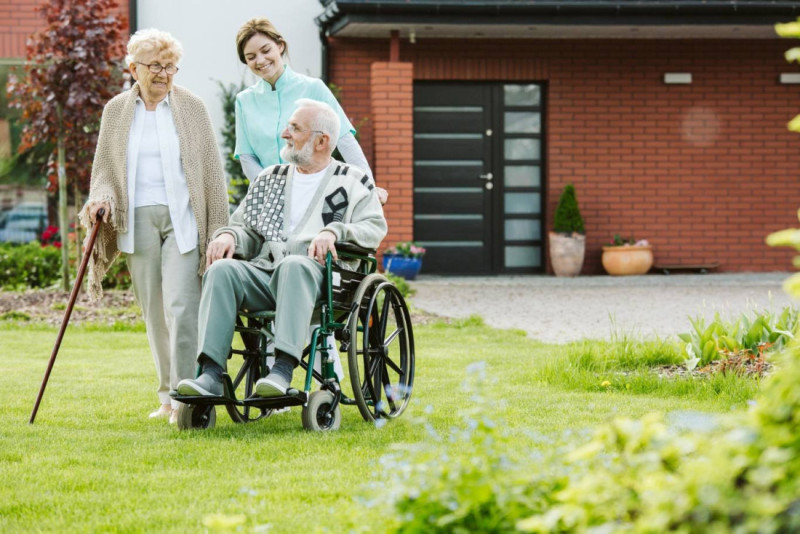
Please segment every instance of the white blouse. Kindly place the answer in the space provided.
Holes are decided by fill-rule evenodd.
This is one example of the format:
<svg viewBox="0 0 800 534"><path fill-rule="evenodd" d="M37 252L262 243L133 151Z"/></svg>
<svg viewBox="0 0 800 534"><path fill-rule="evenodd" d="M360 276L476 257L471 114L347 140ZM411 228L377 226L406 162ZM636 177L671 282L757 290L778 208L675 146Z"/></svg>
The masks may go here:
<svg viewBox="0 0 800 534"><path fill-rule="evenodd" d="M169 106L169 96L157 105L155 112L155 132L157 139L165 196L180 253L184 254L193 250L198 246L198 227L191 208L188 188L184 171L182 166L178 133ZM144 158L150 162L145 164L144 169L140 169L140 150L147 150L145 144L152 142L153 132L146 129L146 109L143 101L138 97L128 140L127 158L128 220L128 232L118 234L118 247L121 252L130 254L134 252L134 208L141 205L151 205L161 202L152 202L152 198L145 200L146 204L137 203L137 180L143 180L152 184L157 183L158 178L150 174L146 169L152 169L153 157ZM156 191L152 191L157 199L159 195Z"/></svg>

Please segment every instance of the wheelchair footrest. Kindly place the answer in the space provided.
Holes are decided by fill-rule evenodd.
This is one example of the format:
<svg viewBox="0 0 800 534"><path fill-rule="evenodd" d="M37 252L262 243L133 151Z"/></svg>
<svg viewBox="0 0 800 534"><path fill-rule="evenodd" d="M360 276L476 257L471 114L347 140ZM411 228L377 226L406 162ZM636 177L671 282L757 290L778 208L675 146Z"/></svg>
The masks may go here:
<svg viewBox="0 0 800 534"><path fill-rule="evenodd" d="M237 404L236 400L232 398L224 396L186 396L177 394L170 397L175 400L187 404L203 406L212 405L218 405Z"/></svg>
<svg viewBox="0 0 800 534"><path fill-rule="evenodd" d="M241 405L259 408L278 408L302 405L306 404L308 400L308 396L304 391L300 391L292 388L287 395L271 397L262 397L254 395L243 400Z"/></svg>

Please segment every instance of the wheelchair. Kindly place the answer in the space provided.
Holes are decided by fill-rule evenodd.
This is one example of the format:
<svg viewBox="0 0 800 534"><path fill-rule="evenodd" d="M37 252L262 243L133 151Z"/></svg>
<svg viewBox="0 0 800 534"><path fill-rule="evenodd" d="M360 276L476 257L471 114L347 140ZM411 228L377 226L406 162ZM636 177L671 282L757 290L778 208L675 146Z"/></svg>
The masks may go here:
<svg viewBox="0 0 800 534"><path fill-rule="evenodd" d="M339 259L357 263L355 271L336 267L329 252L325 264L322 304L317 309L320 324L312 330L310 343L304 350L300 366L305 372L304 389L290 388L284 396L265 398L254 395L256 382L269 373L268 358L274 357L274 311L256 311L240 310L235 329L241 339L243 348L230 347L228 372L223 375L224 395L217 397L173 396L180 404L177 425L180 430L214 428L216 421L216 406L224 406L235 423L250 423L269 417L276 410L291 406L302 406L302 424L305 429L315 431L336 431L341 425L341 406L357 406L362 418L368 422L399 417L408 406L414 383L415 359L413 331L407 306L399 290L384 276L378 273L375 252L347 243L336 243ZM340 353L346 355L351 396L342 389L342 378L335 373L334 356L328 345L331 333L340 345ZM234 371L237 357L242 356L241 365ZM312 383L320 387L312 392Z"/></svg>

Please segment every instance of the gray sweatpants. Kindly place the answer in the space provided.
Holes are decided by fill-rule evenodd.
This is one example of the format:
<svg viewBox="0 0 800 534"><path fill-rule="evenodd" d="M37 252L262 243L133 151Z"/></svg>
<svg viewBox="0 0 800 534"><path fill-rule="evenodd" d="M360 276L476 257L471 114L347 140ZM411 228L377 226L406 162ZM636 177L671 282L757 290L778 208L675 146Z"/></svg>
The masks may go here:
<svg viewBox="0 0 800 534"><path fill-rule="evenodd" d="M203 276L203 285L200 303L198 353L207 355L225 369L232 341L238 310L245 309L252 311L275 310L275 348L300 359L305 346L313 311L322 295L323 267L308 257L296 255L285 257L271 275L244 261L225 259L215 261Z"/></svg>
<svg viewBox="0 0 800 534"><path fill-rule="evenodd" d="M157 392L161 404L171 404L177 409L177 402L170 399L169 392L175 389L179 380L195 377L195 362L192 352L198 344L198 309L201 292L198 270L200 257L196 249L182 255L178 249L168 207L159 205L135 208L134 223L134 254L127 255L126 259L131 275L135 297L143 312L148 340L154 358L159 384Z"/></svg>

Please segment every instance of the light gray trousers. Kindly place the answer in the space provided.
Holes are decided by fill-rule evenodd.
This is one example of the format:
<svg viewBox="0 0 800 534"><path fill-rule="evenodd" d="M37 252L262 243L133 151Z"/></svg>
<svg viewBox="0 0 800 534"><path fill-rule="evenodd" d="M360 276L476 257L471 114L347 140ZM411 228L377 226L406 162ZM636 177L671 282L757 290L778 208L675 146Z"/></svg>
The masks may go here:
<svg viewBox="0 0 800 534"><path fill-rule="evenodd" d="M180 253L177 245L168 207L159 205L135 208L134 219L134 252L126 257L131 276L135 297L143 312L149 344L154 358L159 384L157 391L160 403L177 405L169 397L169 391L176 389L179 381L186 378L194 378L197 341L197 322L201 288L201 280L198 274L199 255L196 249L184 254Z"/></svg>
<svg viewBox="0 0 800 534"><path fill-rule="evenodd" d="M199 315L199 342L197 355L204 354L226 369L238 311L242 309L253 311L275 310L276 314L275 325L275 348L300 360L308 336L309 326L313 312L322 295L323 267L308 257L296 255L285 257L271 275L245 261L225 259L215 261L204 275Z"/></svg>

